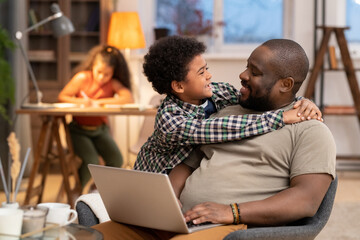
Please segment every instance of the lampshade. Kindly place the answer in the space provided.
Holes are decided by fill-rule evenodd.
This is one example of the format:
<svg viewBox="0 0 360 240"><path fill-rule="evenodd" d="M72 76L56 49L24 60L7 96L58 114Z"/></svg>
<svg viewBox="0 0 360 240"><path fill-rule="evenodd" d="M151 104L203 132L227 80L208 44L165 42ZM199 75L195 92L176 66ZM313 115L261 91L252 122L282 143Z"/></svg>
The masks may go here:
<svg viewBox="0 0 360 240"><path fill-rule="evenodd" d="M60 12L61 16L57 18L56 18L50 22L51 26L51 28L53 31L53 35L56 37L58 37L69 34L75 31L72 23L67 17L63 15L59 7L60 6L56 4L52 4L51 7L51 11L55 14L59 14Z"/></svg>
<svg viewBox="0 0 360 240"><path fill-rule="evenodd" d="M130 49L145 48L145 41L139 17L137 12L114 12L111 16L108 34L107 44L116 47L120 49Z"/></svg>

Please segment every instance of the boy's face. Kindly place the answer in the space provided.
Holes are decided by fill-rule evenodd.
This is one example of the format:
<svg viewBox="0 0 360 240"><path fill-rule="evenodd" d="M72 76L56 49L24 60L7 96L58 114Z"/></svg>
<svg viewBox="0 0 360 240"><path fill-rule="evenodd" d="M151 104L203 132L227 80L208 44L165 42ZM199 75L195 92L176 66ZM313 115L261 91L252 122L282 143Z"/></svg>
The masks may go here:
<svg viewBox="0 0 360 240"><path fill-rule="evenodd" d="M188 65L189 70L186 77L184 81L180 82L183 89L182 93L177 96L184 101L189 103L198 105L202 103L202 100L211 97L213 93L210 85L212 76L208 70L207 64L205 60L202 55L197 55L199 56L194 57L192 61Z"/></svg>
<svg viewBox="0 0 360 240"><path fill-rule="evenodd" d="M113 67L109 66L102 61L98 59L94 62L92 69L93 77L94 79L100 86L106 83L112 79L114 71Z"/></svg>
<svg viewBox="0 0 360 240"><path fill-rule="evenodd" d="M247 66L246 70L241 73L240 76L242 88L240 90L241 94L240 101L240 105L246 108L262 111L271 110L275 108L276 98L278 97L276 87L279 79L273 66L271 60L274 56L273 52L265 46L260 46L253 51L248 60Z"/></svg>

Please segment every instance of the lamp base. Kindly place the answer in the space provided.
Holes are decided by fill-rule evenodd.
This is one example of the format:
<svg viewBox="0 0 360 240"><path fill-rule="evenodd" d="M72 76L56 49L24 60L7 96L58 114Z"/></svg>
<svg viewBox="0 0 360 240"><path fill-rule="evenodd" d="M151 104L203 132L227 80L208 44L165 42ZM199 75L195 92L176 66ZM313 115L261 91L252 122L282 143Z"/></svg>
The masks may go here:
<svg viewBox="0 0 360 240"><path fill-rule="evenodd" d="M26 109L49 109L54 108L56 107L52 104L48 103L43 103L39 102L41 103L26 103L21 106L21 108Z"/></svg>

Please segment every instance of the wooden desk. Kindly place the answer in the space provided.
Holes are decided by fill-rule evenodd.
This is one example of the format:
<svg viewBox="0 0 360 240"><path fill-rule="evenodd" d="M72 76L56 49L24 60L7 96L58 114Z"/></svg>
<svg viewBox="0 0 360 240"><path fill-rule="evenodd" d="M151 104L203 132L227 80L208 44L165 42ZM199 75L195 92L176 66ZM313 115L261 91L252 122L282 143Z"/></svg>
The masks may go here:
<svg viewBox="0 0 360 240"><path fill-rule="evenodd" d="M65 120L65 115L88 116L119 115L132 116L137 116L156 115L156 108L148 108L143 110L133 109L105 108L52 108L50 109L20 109L16 111L16 114L32 114L41 115L42 119L42 126L36 148L34 152L34 162L31 171L24 204L27 205L33 197L38 197L37 202L39 204L42 200L43 192L46 180L46 177L51 160L54 159L53 149L53 142L56 142L57 156L55 157L59 158L61 172L63 177L63 185L67 198L68 202L72 207L76 199L73 199L81 194L82 190L77 171L77 167L75 163L75 155L73 151L71 139L68 127ZM62 144L59 132L59 127L63 124L65 131L65 136L67 148ZM40 164L43 160L43 164L40 183L37 187L34 187L35 179L38 173ZM69 179L72 175L75 181L75 185L71 186ZM43 156L41 155L45 152Z"/></svg>

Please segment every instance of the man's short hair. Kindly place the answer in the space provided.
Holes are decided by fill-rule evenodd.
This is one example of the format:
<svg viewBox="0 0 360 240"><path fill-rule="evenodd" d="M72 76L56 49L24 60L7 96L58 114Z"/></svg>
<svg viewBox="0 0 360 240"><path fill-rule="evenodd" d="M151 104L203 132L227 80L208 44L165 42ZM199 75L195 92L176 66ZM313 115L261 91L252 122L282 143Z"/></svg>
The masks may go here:
<svg viewBox="0 0 360 240"><path fill-rule="evenodd" d="M299 44L294 41L287 39L273 39L265 42L261 45L270 49L276 56L272 59L272 63L274 64L274 68L279 78L284 78L291 77L295 80L293 91L294 95L298 91L301 85L305 79L309 70L309 61L307 56L303 48Z"/></svg>

